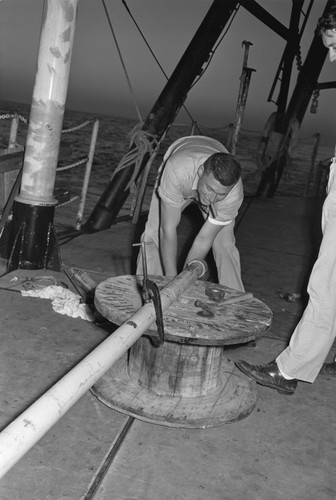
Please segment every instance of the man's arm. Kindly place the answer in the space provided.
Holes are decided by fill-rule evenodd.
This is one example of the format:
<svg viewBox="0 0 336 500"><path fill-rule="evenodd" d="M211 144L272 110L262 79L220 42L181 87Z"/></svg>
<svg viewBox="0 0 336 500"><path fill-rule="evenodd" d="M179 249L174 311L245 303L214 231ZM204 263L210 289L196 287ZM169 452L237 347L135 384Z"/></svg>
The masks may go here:
<svg viewBox="0 0 336 500"><path fill-rule="evenodd" d="M165 275L168 276L177 276L177 249L178 245L177 238L177 228L181 219L181 210L178 208L170 206L161 200L160 203L161 210L160 219L160 252Z"/></svg>
<svg viewBox="0 0 336 500"><path fill-rule="evenodd" d="M213 242L219 231L225 226L221 225L213 224L206 220L203 225L196 237L188 254L185 262L185 266L190 262L195 259L205 259L212 246Z"/></svg>

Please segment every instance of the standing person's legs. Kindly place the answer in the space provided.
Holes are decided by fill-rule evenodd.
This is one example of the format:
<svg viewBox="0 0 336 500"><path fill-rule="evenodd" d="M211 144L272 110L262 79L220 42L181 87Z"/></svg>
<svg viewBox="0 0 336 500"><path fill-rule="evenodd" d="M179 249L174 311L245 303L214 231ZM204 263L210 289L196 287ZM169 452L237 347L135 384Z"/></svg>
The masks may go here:
<svg viewBox="0 0 336 500"><path fill-rule="evenodd" d="M239 253L235 243L234 228L234 222L232 222L228 225L223 227L216 237L212 246L214 258L216 263L219 283L239 291L245 291L241 277L241 270Z"/></svg>
<svg viewBox="0 0 336 500"><path fill-rule="evenodd" d="M291 338L289 346L280 354L276 360L280 370L287 376L312 383L318 374L336 336L336 202L336 187L334 178L335 172L331 172L329 183L329 193L324 204L322 217L323 237L318 258L313 268L308 284L309 302L304 313Z"/></svg>

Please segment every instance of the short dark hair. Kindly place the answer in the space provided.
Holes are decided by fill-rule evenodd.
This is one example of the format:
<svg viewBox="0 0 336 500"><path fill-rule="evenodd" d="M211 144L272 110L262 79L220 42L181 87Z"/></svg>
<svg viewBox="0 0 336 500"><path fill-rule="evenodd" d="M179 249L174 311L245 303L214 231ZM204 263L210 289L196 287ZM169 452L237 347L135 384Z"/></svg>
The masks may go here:
<svg viewBox="0 0 336 500"><path fill-rule="evenodd" d="M222 185L227 186L231 186L236 183L239 179L241 175L241 168L240 164L231 154L225 153L213 153L204 163L204 172L207 174L212 173L217 181L219 181Z"/></svg>
<svg viewBox="0 0 336 500"><path fill-rule="evenodd" d="M332 29L336 29L336 6L332 6L328 11L328 12L318 19L318 21L316 29L316 33L321 36L328 30Z"/></svg>

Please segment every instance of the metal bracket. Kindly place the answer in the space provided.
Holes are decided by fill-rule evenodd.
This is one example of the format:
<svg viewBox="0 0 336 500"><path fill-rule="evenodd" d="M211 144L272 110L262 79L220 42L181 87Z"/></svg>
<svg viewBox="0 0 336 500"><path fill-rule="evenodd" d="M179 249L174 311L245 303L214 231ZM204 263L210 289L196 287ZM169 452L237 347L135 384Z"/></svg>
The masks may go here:
<svg viewBox="0 0 336 500"><path fill-rule="evenodd" d="M143 292L144 300L147 304L152 299L156 315L157 336L151 335L152 341L154 346L157 347L161 346L164 342L164 330L162 308L161 299L159 289L155 282L149 279L148 280L147 265L146 252L145 248L146 242L142 241L143 242L137 244L133 244L133 246L140 246L141 256L142 254L143 272L144 277L143 282Z"/></svg>
<svg viewBox="0 0 336 500"><path fill-rule="evenodd" d="M152 341L155 347L161 346L164 342L164 332L163 319L161 299L159 289L156 283L146 278L146 287L149 292L154 305L156 315L157 335L152 337Z"/></svg>

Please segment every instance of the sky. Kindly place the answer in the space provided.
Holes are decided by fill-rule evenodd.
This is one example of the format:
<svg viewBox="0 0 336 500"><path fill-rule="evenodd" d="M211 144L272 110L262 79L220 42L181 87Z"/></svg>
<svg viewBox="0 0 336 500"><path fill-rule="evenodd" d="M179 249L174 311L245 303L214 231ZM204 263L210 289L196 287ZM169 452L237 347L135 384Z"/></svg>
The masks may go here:
<svg viewBox="0 0 336 500"><path fill-rule="evenodd" d="M132 89L130 90L101 0L79 0L75 36L66 105L67 109L114 116L139 119L137 108L142 119L146 118L165 85L167 80L143 40L121 0L105 0L109 15ZM224 127L234 122L244 53L242 42L246 40L252 43L249 50L248 67L255 69L252 74L243 123L244 129L261 131L270 115L276 110L275 104L267 100L286 42L241 6L231 26L216 51L208 68L202 77L189 93L185 104L191 116L202 127ZM0 100L30 103L34 87L43 5L43 0L0 0ZM127 5L153 52L168 76L173 72L211 5L213 0L126 0ZM311 114L308 108L301 127L300 137L305 138L317 132L321 133L321 143L333 144L336 137L336 122L335 113L336 89L321 91L317 114ZM312 39L316 23L323 11L327 0L315 0L301 43L302 57L304 61ZM286 26L289 25L292 0L258 0L259 4ZM331 64L327 58L318 82L336 80L336 64ZM183 109L177 117L177 123L189 123L190 119ZM298 72L294 63L291 90L295 84ZM304 11L308 6L309 0L304 2ZM278 87L273 95L276 100Z"/></svg>

